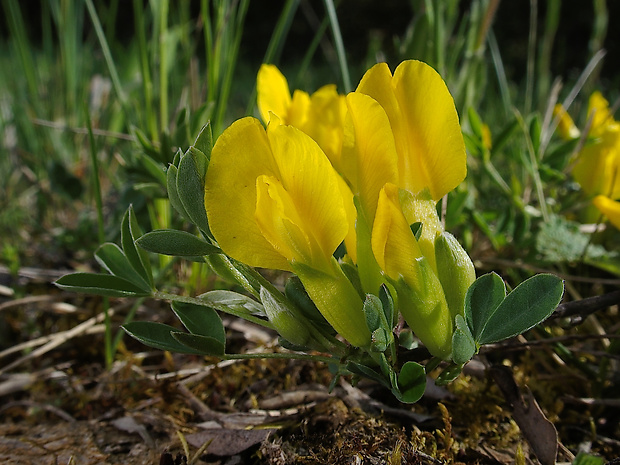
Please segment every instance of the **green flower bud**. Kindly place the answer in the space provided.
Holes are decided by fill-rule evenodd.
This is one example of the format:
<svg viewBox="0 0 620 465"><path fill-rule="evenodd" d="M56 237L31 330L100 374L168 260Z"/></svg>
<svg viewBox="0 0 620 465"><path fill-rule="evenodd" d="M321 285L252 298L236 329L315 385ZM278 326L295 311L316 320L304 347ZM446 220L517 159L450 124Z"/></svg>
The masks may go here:
<svg viewBox="0 0 620 465"><path fill-rule="evenodd" d="M313 339L309 330L308 323L301 315L299 315L269 292L266 288L262 287L260 291L260 297L269 320L281 336L292 344L303 347L307 347L312 345Z"/></svg>
<svg viewBox="0 0 620 465"><path fill-rule="evenodd" d="M440 282L426 257L421 257L414 260L412 277L415 276L415 280L405 276L398 280L395 285L398 294L400 310L407 323L429 351L433 355L445 360L450 359L452 348L453 320Z"/></svg>
<svg viewBox="0 0 620 465"><path fill-rule="evenodd" d="M453 319L458 315L463 315L465 298L468 289L476 278L474 266L469 256L454 236L448 232L445 231L437 235L435 242L435 254L438 277L444 292L447 303Z"/></svg>

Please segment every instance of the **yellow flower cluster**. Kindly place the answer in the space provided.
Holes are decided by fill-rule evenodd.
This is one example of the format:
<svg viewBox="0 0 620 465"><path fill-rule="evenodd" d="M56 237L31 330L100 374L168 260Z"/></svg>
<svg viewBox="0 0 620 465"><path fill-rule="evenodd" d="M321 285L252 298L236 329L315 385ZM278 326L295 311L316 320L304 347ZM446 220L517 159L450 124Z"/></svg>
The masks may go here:
<svg viewBox="0 0 620 465"><path fill-rule="evenodd" d="M405 320L434 356L450 358L455 315L463 313L465 293L475 278L473 263L454 237L445 231L437 214L436 203L466 177L466 152L453 99L441 77L428 65L414 60L401 63L393 74L385 63L368 69L355 91L345 96L337 93L335 86L324 86L312 95L297 90L291 95L286 79L274 65L262 65L258 75L258 109L267 129L256 119L249 116L233 123L218 139L213 149L205 183L205 201L211 232L226 255L252 266L288 270L296 272L314 304L338 333L356 347L368 347L372 339L363 314L363 294L377 294L382 284L389 287ZM347 251L346 261L355 266L360 280L350 279L332 254L343 241Z"/></svg>
<svg viewBox="0 0 620 465"><path fill-rule="evenodd" d="M595 92L590 96L587 116L590 125L589 138L577 155L577 159L572 172L574 178L581 186L583 190L588 196L593 197L593 203L609 220L616 228L620 229L620 164L620 122L616 121L610 111L608 102L599 92ZM558 104L554 110L559 119L558 131L564 139L575 139L581 136L573 121L562 106Z"/></svg>

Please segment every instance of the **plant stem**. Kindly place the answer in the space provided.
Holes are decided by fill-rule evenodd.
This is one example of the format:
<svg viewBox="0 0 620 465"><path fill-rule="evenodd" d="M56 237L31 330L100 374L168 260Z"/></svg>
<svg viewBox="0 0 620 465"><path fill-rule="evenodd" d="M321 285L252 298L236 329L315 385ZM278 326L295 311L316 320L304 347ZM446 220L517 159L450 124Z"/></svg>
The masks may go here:
<svg viewBox="0 0 620 465"><path fill-rule="evenodd" d="M287 359L306 360L310 360L315 362L334 363L335 359L331 357L301 353L253 353L251 354L225 354L223 359L227 360L260 359Z"/></svg>
<svg viewBox="0 0 620 465"><path fill-rule="evenodd" d="M352 91L352 87L348 68L346 58L344 46L337 16L333 1L334 0L325 0L326 9L329 16L337 52L340 69L341 70L345 94Z"/></svg>

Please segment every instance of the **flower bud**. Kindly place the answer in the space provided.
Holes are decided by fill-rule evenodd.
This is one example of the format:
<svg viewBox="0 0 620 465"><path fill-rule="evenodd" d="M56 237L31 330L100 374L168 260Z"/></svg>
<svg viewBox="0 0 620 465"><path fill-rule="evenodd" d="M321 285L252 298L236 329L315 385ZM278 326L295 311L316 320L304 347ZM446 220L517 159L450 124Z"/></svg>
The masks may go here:
<svg viewBox="0 0 620 465"><path fill-rule="evenodd" d="M448 232L445 231L437 235L435 242L435 254L438 277L444 292L445 297L453 319L458 315L463 315L465 298L468 289L475 280L475 268L469 256L454 236Z"/></svg>
<svg viewBox="0 0 620 465"><path fill-rule="evenodd" d="M280 335L289 342L297 346L306 347L311 345L313 339L309 330L308 323L301 315L294 314L292 310L278 300L266 289L263 286L260 291L260 297L269 320Z"/></svg>
<svg viewBox="0 0 620 465"><path fill-rule="evenodd" d="M407 323L433 356L439 357L445 360L449 359L452 349L453 320L440 282L433 270L428 260L424 257L416 258L413 266L414 270L410 277L404 276L395 283L398 294L400 310Z"/></svg>

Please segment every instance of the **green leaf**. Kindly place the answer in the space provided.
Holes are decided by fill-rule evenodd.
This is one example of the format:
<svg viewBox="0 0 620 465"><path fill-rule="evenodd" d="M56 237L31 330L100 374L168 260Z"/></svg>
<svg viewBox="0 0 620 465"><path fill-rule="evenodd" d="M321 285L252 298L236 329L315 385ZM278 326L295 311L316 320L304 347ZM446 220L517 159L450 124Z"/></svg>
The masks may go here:
<svg viewBox="0 0 620 465"><path fill-rule="evenodd" d="M207 124L203 126L199 134L194 143L194 147L201 151L207 158L209 161L211 152L213 145L213 139L211 126L209 121Z"/></svg>
<svg viewBox="0 0 620 465"><path fill-rule="evenodd" d="M369 379L376 381L384 386L389 388L391 386L389 384L383 376L374 370L367 366L356 362L347 362L346 369L355 375L362 376Z"/></svg>
<svg viewBox="0 0 620 465"><path fill-rule="evenodd" d="M121 225L121 241L123 252L133 268L153 289L154 285L149 258L147 252L136 247L135 240L142 235L142 233L135 219L135 215L130 205L124 216Z"/></svg>
<svg viewBox="0 0 620 465"><path fill-rule="evenodd" d="M72 273L62 277L55 282L58 287L64 290L111 297L131 297L148 296L152 294L151 289L144 289L125 279L120 277L106 274L82 273Z"/></svg>
<svg viewBox="0 0 620 465"><path fill-rule="evenodd" d="M541 134L541 123L540 118L538 114L534 114L530 122L529 127L529 131L533 146L535 152L537 152L540 146Z"/></svg>
<svg viewBox="0 0 620 465"><path fill-rule="evenodd" d="M232 291L222 290L214 290L201 295L198 298L206 304L206 305L215 309L230 313L230 309L239 314L247 314L265 316L265 311L262 305L249 297Z"/></svg>
<svg viewBox="0 0 620 465"><path fill-rule="evenodd" d="M499 134L494 138L493 142L493 146L491 150L491 156L495 155L495 154L500 152L510 139L514 133L518 130L520 126L518 120L514 119L507 124L505 128L501 130Z"/></svg>
<svg viewBox="0 0 620 465"><path fill-rule="evenodd" d="M302 284L300 279L296 276L292 276L287 281L285 287L285 297L302 312L304 316L321 328L322 331L331 334L335 334L335 330L333 328L319 311L313 301L311 300Z"/></svg>
<svg viewBox="0 0 620 465"><path fill-rule="evenodd" d="M178 212L188 220L190 219L189 215L185 209L180 199L177 188L177 178L178 170L175 165L169 165L167 172L166 186L170 203Z"/></svg>
<svg viewBox="0 0 620 465"><path fill-rule="evenodd" d="M365 313L366 324L369 330L372 332L379 328L385 328L384 322L385 318L381 301L379 298L371 294L367 294L363 306L364 315Z"/></svg>
<svg viewBox="0 0 620 465"><path fill-rule="evenodd" d="M404 403L415 403L423 396L426 385L426 374L423 366L415 362L409 361L403 365L398 376L398 386L393 386L392 391L399 400Z"/></svg>
<svg viewBox="0 0 620 465"><path fill-rule="evenodd" d="M545 320L554 310L562 299L564 288L563 280L553 274L538 274L524 281L512 291L489 317L477 340L480 345L496 342L515 336L524 332Z"/></svg>
<svg viewBox="0 0 620 465"><path fill-rule="evenodd" d="M181 343L171 335L174 333L179 333L178 329L168 325L160 323L147 321L135 321L121 326L128 334L146 345L157 349L180 353L193 354L202 355L202 351L189 347Z"/></svg>
<svg viewBox="0 0 620 465"><path fill-rule="evenodd" d="M417 240L419 240L421 236L423 228L423 224L420 222L415 222L410 225L410 228L416 239Z"/></svg>
<svg viewBox="0 0 620 465"><path fill-rule="evenodd" d="M226 340L225 329L221 319L217 312L212 308L185 302L173 301L171 305L173 311L190 333L202 336L210 337L225 345Z"/></svg>
<svg viewBox="0 0 620 465"><path fill-rule="evenodd" d="M480 141L483 137L483 131L482 129L483 125L482 121L480 117L476 111L475 108L470 106L468 109L468 115L469 121L472 131Z"/></svg>
<svg viewBox="0 0 620 465"><path fill-rule="evenodd" d="M462 365L453 363L451 363L441 372L435 381L436 386L443 386L448 384L455 380L459 375L462 371Z"/></svg>
<svg viewBox="0 0 620 465"><path fill-rule="evenodd" d="M384 352L393 341L393 335L391 330L391 326L386 319L386 313L383 306L383 303L380 298L369 293L364 301L363 308L367 326L371 334L371 350L374 352Z"/></svg>
<svg viewBox="0 0 620 465"><path fill-rule="evenodd" d="M381 301L385 316L388 327L388 331L391 332L391 328L394 324L395 310L394 301L391 293L386 284L382 284L379 293L379 297Z"/></svg>
<svg viewBox="0 0 620 465"><path fill-rule="evenodd" d="M138 272L136 272L123 252L116 244L110 243L104 243L99 247L95 253L95 257L98 263L111 274L126 279L142 289L149 290L150 286Z"/></svg>
<svg viewBox="0 0 620 465"><path fill-rule="evenodd" d="M132 131L137 141L147 155L154 158L160 158L160 153L151 141L149 141L147 136L141 130L136 127L132 127Z"/></svg>
<svg viewBox="0 0 620 465"><path fill-rule="evenodd" d="M386 331L382 328L377 328L372 332L371 337L371 341L370 350L373 352L383 353L388 347L391 341Z"/></svg>
<svg viewBox="0 0 620 465"><path fill-rule="evenodd" d="M222 357L225 353L225 344L214 338L206 336L202 336L194 334L190 334L182 332L170 332L171 336L182 345L196 351L196 352L206 356L213 356Z"/></svg>
<svg viewBox="0 0 620 465"><path fill-rule="evenodd" d="M295 309L277 290L273 293L265 287L261 287L260 292L260 298L269 320L280 335L290 342L296 345L303 346L311 345L312 337L308 328L309 324L302 315L296 314Z"/></svg>
<svg viewBox="0 0 620 465"><path fill-rule="evenodd" d="M474 340L479 342L480 336L490 317L504 299L506 295L506 290L504 282L500 276L493 272L484 275L480 277L471 285L466 294L464 311L465 319L473 336Z"/></svg>
<svg viewBox="0 0 620 465"><path fill-rule="evenodd" d="M603 465L606 461L601 457L597 456L583 452L579 452L577 456L573 459L572 465Z"/></svg>
<svg viewBox="0 0 620 465"><path fill-rule="evenodd" d="M138 158L145 171L149 173L161 186L166 186L166 176L164 168L161 163L156 161L153 158L143 153L138 154Z"/></svg>
<svg viewBox="0 0 620 465"><path fill-rule="evenodd" d="M191 221L203 231L208 233L209 229L204 200L204 179L208 162L206 156L199 151L192 151L190 148L181 159L179 163L177 175L177 191L180 199Z"/></svg>
<svg viewBox="0 0 620 465"><path fill-rule="evenodd" d="M456 315L455 320L455 328L452 339L452 360L457 364L461 365L467 362L472 358L476 351L476 344L469 328L464 318L460 315Z"/></svg>
<svg viewBox="0 0 620 465"><path fill-rule="evenodd" d="M140 247L150 252L166 255L189 257L208 255L222 252L219 248L188 232L169 229L162 229L149 232L141 236L136 242Z"/></svg>

